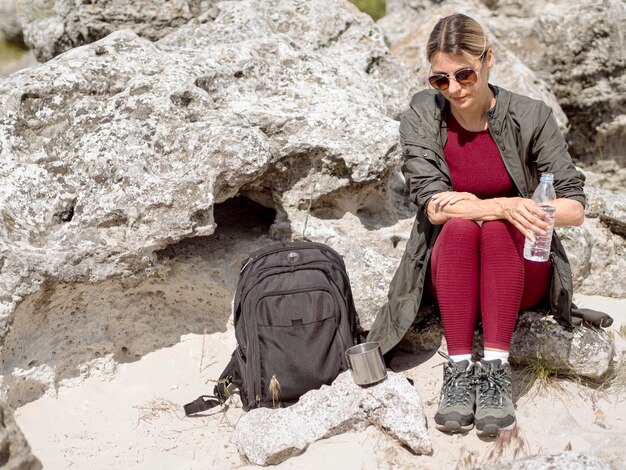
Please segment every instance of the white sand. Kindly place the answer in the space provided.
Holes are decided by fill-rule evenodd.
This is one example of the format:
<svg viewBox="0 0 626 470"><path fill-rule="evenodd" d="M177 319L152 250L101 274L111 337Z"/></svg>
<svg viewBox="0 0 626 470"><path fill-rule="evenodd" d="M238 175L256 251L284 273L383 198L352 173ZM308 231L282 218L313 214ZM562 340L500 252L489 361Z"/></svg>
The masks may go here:
<svg viewBox="0 0 626 470"><path fill-rule="evenodd" d="M57 398L45 397L17 409L16 419L45 469L128 469L206 469L253 468L243 465L233 442L233 429L242 411L234 407L210 417L186 418L182 410L183 404L211 391L214 385L207 380L218 378L235 344L231 331L204 336L187 334L178 345L148 354L138 361L120 365L112 379L90 378L75 387L60 387ZM395 358L392 367L413 378L426 406L434 452L431 456L415 456L378 430L371 427L362 432L345 434L314 443L306 452L277 466L281 468L310 469L328 466L341 469L416 468L432 469L467 468L497 460L510 460L515 452L520 456L571 448L576 451L594 452L620 468L626 460L626 377L605 389L568 381L554 380L545 390L536 385L519 398L517 404L517 435L507 436L510 442L479 439L473 430L465 435L445 435L435 429L432 418L436 410L442 372L442 358L435 353L419 355L403 354ZM604 310L615 318L613 329L619 359L625 359L626 341L616 332L626 321L626 299L613 299L591 296L576 296L577 305ZM523 370L515 374L523 380Z"/></svg>

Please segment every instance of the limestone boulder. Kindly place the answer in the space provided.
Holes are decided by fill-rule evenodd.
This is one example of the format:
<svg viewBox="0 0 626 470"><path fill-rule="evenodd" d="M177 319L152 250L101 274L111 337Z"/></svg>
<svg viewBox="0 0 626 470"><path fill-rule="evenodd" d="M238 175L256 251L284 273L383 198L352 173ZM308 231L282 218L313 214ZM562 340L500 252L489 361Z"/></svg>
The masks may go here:
<svg viewBox="0 0 626 470"><path fill-rule="evenodd" d="M0 464L4 470L40 470L42 466L39 460L33 455L30 447L15 420L12 409L5 404L4 402L0 401Z"/></svg>
<svg viewBox="0 0 626 470"><path fill-rule="evenodd" d="M626 186L626 168L620 166L615 160L600 160L590 166L584 168L583 171L586 177L585 184L588 187L592 187L617 192L623 191Z"/></svg>
<svg viewBox="0 0 626 470"><path fill-rule="evenodd" d="M602 189L603 184L613 188L615 178L610 178L610 172L605 176L589 171L584 172L592 178L587 181L585 188L587 198L586 219L581 227L556 228L566 249L571 266L575 292L616 297L624 297L626 293L626 231L626 195L621 191Z"/></svg>
<svg viewBox="0 0 626 470"><path fill-rule="evenodd" d="M315 441L346 432L362 430L371 425L377 427L417 454L430 454L432 450L422 401L418 392L403 375L390 372L385 380L367 387L361 387L355 384L348 370L338 376L332 385L308 392L295 404L287 408L270 409L266 408L254 409L240 419L235 430L235 441L238 450L243 459L256 465L271 465L280 463L305 451L308 446Z"/></svg>
<svg viewBox="0 0 626 470"><path fill-rule="evenodd" d="M114 31L122 29L130 29L140 36L153 41L162 38L190 20L206 12L210 12L217 2L213 0L144 0L128 2L121 0L115 0L103 2L77 2L69 0L19 0L18 5L18 17L22 25L24 39L27 45L35 51L38 60L47 61L59 54L75 47L90 43L103 38Z"/></svg>
<svg viewBox="0 0 626 470"><path fill-rule="evenodd" d="M523 367L541 363L551 370L566 375L573 375L595 380L605 377L611 367L615 354L615 348L606 330L585 324L575 327L566 326L544 313L528 311L520 313L511 342L510 359L512 364ZM418 319L412 326L398 346L403 350L415 354L425 351L433 351L446 346L440 316L434 310L418 312ZM475 333L473 349L476 358L483 355L483 333L479 330Z"/></svg>
<svg viewBox="0 0 626 470"><path fill-rule="evenodd" d="M548 83L570 121L571 129L568 136L571 153L581 161L590 162L602 159L613 159L624 165L626 158L624 151L626 144L626 116L624 112L626 100L626 59L623 53L626 25L626 4L619 0L600 1L586 0L577 3L575 8L566 0L551 1L539 0L524 1L514 0L482 0L489 9L490 15L485 18L489 28L503 44L515 54L543 80Z"/></svg>
<svg viewBox="0 0 626 470"><path fill-rule="evenodd" d="M18 18L18 3L14 0L0 0L0 38L3 37L11 41L21 42L23 39L21 22Z"/></svg>
<svg viewBox="0 0 626 470"><path fill-rule="evenodd" d="M587 454L571 451L566 451L558 453L553 453L541 454L530 457L509 462L500 462L479 468L485 470L609 470L615 468L604 460L592 454Z"/></svg>
<svg viewBox="0 0 626 470"><path fill-rule="evenodd" d="M240 261L252 250L275 239L298 237L329 243L345 256L360 314L372 319L383 297L409 231L411 210L396 168L401 158L397 145L398 122L394 118L407 99L412 77L404 68L393 66L379 30L368 17L346 2L309 1L221 2L214 17L197 20L155 43L127 30L117 31L97 42L73 49L44 64L15 73L0 83L0 268L0 327L2 394L16 405L32 400L67 380L114 371L116 361L133 360L151 350L175 343L182 333L225 330ZM325 13L328 29L318 29L316 21Z"/></svg>
<svg viewBox="0 0 626 470"><path fill-rule="evenodd" d="M586 192L589 207L586 216L598 218L602 224L606 226L612 233L626 239L626 196L623 191L619 192L605 190L592 187L587 187Z"/></svg>
<svg viewBox="0 0 626 470"><path fill-rule="evenodd" d="M519 316L513 337L511 341L511 351L510 360L513 365L526 366L534 364L540 361L552 370L568 375L573 375L596 380L602 378L609 371L615 354L614 347L607 333L604 329L589 326L585 324L575 327L567 327L556 321L554 317L535 312L523 312Z"/></svg>
<svg viewBox="0 0 626 470"><path fill-rule="evenodd" d="M215 0L170 0L89 2L24 0L19 2L19 18L23 25L25 42L34 51L38 61L46 61L72 48L96 41L117 30L127 29L148 40L155 41L165 38L162 44L193 48L208 48L227 43L255 40L274 34L286 35L294 47L316 51L323 55L342 56L342 60L352 62L372 76L378 76L378 88L389 102L390 114L398 114L402 109L415 82L390 57L380 31L372 23L372 19L348 2L314 0L310 2L295 0L252 0L219 2Z"/></svg>

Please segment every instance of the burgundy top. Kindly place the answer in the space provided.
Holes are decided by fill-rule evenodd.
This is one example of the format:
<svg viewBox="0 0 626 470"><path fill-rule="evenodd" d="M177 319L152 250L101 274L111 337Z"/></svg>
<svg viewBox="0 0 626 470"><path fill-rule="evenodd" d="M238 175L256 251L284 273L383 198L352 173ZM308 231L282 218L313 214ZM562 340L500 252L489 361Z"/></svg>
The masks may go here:
<svg viewBox="0 0 626 470"><path fill-rule="evenodd" d="M460 125L451 113L449 112L447 141L444 148L444 155L450 171L454 191L469 192L482 199L511 196L515 195L513 184L507 172L497 146L490 135L488 130L477 132L472 132L465 129Z"/></svg>

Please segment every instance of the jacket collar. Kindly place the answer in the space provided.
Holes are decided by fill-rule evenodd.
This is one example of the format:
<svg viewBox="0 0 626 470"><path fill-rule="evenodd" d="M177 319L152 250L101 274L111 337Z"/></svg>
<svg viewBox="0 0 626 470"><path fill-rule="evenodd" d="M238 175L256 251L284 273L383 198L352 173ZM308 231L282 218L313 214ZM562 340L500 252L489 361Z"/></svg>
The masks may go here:
<svg viewBox="0 0 626 470"><path fill-rule="evenodd" d="M487 116L489 122L493 124L496 129L501 129L506 116L507 115L511 98L511 93L508 91L499 87L489 84L489 86L496 98L496 103L495 107L488 111Z"/></svg>
<svg viewBox="0 0 626 470"><path fill-rule="evenodd" d="M490 84L488 85L496 98L496 106L488 111L487 115L489 120L495 124L497 128L501 128L503 122L508 111L511 96L510 92L495 85ZM440 127L447 127L447 118L450 111L450 107L449 103L439 91L435 98L435 106L433 110L433 117L440 123Z"/></svg>

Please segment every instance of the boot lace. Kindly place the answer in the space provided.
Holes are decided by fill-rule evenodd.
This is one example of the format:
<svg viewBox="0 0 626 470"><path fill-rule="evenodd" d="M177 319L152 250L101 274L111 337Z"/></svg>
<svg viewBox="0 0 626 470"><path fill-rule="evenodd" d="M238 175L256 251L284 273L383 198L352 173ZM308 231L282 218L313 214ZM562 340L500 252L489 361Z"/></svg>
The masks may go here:
<svg viewBox="0 0 626 470"><path fill-rule="evenodd" d="M511 382L507 375L502 367L498 368L490 366L480 370L477 379L477 383L479 390L479 405L482 407L501 407L503 403L503 395L510 395Z"/></svg>
<svg viewBox="0 0 626 470"><path fill-rule="evenodd" d="M469 404L470 402L471 392L473 383L471 366L464 370L454 364L454 362L450 361L445 366L444 382L443 383L441 394L445 402L450 405L463 404Z"/></svg>

